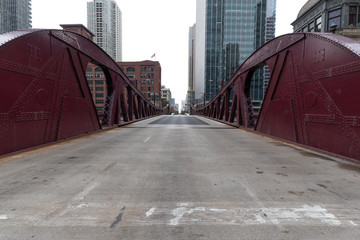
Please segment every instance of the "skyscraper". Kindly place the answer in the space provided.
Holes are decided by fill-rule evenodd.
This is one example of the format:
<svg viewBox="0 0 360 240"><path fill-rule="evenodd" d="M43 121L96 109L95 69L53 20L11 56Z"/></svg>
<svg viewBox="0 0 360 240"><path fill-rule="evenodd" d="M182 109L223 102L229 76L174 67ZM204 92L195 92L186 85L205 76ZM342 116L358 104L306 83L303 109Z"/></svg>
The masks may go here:
<svg viewBox="0 0 360 240"><path fill-rule="evenodd" d="M188 89L186 99L186 103L188 107L195 104L195 93L194 89L195 71L195 49L196 37L195 39L196 33L196 24L193 25L193 26L189 28L189 50L188 55L189 53L188 68Z"/></svg>
<svg viewBox="0 0 360 240"><path fill-rule="evenodd" d="M275 35L275 12L276 0L197 0L196 40L195 86L196 98L199 102L205 96L207 101L214 97L221 87L221 81L225 82L231 78L241 64L259 47ZM254 99L263 99L265 76L266 69L262 69L256 78L259 81L255 84L257 89L252 95Z"/></svg>
<svg viewBox="0 0 360 240"><path fill-rule="evenodd" d="M0 34L3 33L17 30L28 29L32 27L31 12L31 0L0 0Z"/></svg>
<svg viewBox="0 0 360 240"><path fill-rule="evenodd" d="M96 43L116 61L122 61L122 14L115 0L94 0L87 3L87 28L95 34L94 41Z"/></svg>

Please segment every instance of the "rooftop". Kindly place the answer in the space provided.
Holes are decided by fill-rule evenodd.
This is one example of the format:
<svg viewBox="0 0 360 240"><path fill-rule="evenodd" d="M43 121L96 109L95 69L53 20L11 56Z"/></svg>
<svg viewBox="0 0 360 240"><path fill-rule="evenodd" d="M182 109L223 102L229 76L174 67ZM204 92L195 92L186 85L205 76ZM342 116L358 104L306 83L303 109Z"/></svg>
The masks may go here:
<svg viewBox="0 0 360 240"><path fill-rule="evenodd" d="M298 14L297 18L299 18L303 15L315 5L322 0L309 0L301 9Z"/></svg>

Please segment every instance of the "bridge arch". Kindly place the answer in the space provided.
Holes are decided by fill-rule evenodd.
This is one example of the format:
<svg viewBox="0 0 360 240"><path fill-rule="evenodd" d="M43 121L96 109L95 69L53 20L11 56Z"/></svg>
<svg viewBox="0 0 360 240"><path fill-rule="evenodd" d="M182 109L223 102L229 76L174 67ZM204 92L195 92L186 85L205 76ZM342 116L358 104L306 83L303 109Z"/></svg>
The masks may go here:
<svg viewBox="0 0 360 240"><path fill-rule="evenodd" d="M0 87L2 91L0 98L1 103L0 110L0 155L11 152L91 132L98 131L106 127L110 127L162 113L162 109L156 107L142 96L141 92L133 85L115 62L100 48L96 44L84 37L75 33L59 30L36 30L32 29L7 33L0 35ZM106 77L109 88L109 95L106 100L104 116L100 120L97 114L86 79L86 70L90 62L97 64L103 71Z"/></svg>
<svg viewBox="0 0 360 240"><path fill-rule="evenodd" d="M360 109L356 106L359 101L360 96L357 92L360 86L360 42L341 36L329 33L295 33L281 36L265 44L247 59L217 95L206 105L202 108L194 109L198 114L213 118L235 126L249 128L261 133L273 136L353 159L360 160ZM269 65L270 79L258 118L254 118L251 96L249 101L249 89L250 79L254 70L265 64ZM235 87L235 93L229 109L224 106L230 102L222 104L229 117L228 119L218 119L216 113L208 114L214 102L223 97L228 89ZM219 108L220 113L225 110Z"/></svg>

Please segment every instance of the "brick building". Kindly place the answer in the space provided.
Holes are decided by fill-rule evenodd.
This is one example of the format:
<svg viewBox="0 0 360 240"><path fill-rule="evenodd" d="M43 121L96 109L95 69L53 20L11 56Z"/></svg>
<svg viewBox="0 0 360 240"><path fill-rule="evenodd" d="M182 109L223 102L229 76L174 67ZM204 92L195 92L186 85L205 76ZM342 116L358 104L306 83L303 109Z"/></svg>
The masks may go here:
<svg viewBox="0 0 360 240"><path fill-rule="evenodd" d="M117 62L117 63L129 79L146 98L156 104L156 106L161 106L161 67L159 62L146 60L148 61L130 62ZM99 115L103 113L104 106L107 95L107 89L106 78L104 73L100 66L98 66L92 63L89 63L86 69L86 75L93 100ZM81 24L62 24L61 27L65 30L77 33L92 40L94 36L91 31Z"/></svg>
<svg viewBox="0 0 360 240"><path fill-rule="evenodd" d="M146 98L152 102L157 106L161 106L161 67L159 61L155 61L145 60L147 61L131 62L117 62L117 63L129 79Z"/></svg>
<svg viewBox="0 0 360 240"><path fill-rule="evenodd" d="M81 35L87 38L92 41L93 41L94 35L92 32L83 25L81 24L62 24L60 25L63 29L64 30L76 33Z"/></svg>
<svg viewBox="0 0 360 240"><path fill-rule="evenodd" d="M107 94L107 88L106 79L103 71L102 68L94 64L90 63L89 63L86 70L86 77L88 81L89 88L90 88L93 100L98 113L98 115L102 115Z"/></svg>

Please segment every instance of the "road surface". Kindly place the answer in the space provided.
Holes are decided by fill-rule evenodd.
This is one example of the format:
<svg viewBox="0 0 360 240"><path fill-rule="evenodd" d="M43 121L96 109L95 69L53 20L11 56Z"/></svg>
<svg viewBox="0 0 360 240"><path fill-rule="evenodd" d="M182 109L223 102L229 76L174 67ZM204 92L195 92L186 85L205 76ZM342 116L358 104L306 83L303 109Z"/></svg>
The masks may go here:
<svg viewBox="0 0 360 240"><path fill-rule="evenodd" d="M90 135L31 151L0 159L0 239L37 239L41 240L88 239L280 239L360 239L360 167L353 164L346 163L338 159L298 148L273 139L230 127L207 119L190 116L161 116L108 131Z"/></svg>

